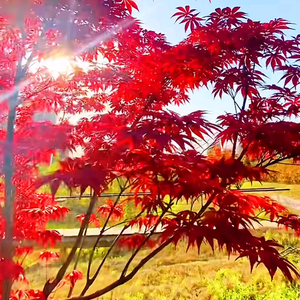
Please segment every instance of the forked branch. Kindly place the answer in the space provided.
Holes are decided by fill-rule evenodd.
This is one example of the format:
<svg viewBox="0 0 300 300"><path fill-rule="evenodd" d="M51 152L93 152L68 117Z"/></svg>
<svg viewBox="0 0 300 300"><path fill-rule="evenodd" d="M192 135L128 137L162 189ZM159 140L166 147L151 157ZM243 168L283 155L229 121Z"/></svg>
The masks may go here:
<svg viewBox="0 0 300 300"><path fill-rule="evenodd" d="M172 236L171 238L167 240L158 247L139 262L138 264L128 275L121 277L117 280L106 287L93 293L89 295L76 297L69 298L66 300L91 300L99 297L109 292L119 286L127 282L132 279L145 264L154 257L172 242Z"/></svg>

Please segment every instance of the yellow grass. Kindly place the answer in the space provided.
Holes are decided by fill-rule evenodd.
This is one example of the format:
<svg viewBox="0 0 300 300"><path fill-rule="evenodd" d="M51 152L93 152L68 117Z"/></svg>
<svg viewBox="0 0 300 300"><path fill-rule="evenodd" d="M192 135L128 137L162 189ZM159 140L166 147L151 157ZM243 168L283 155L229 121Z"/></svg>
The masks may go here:
<svg viewBox="0 0 300 300"><path fill-rule="evenodd" d="M200 255L198 255L197 249L191 249L186 253L186 243L182 242L176 247L171 246L160 253L143 268L139 272L134 279L102 297L101 299L110 300L140 300L144 299L151 300L164 299L169 300L220 299L224 298L214 298L216 293L215 289L221 289L222 287L219 282L218 275L229 272L229 286L233 284L230 280L231 276L237 276L239 282L251 285L255 285L259 292L263 294L267 292L270 288L274 288L279 284L285 284L285 281L279 272L275 277L275 281L272 283L266 270L261 266L251 274L249 264L246 259L235 261L233 260L237 257L233 256L229 259L225 253L217 251L214 255L207 244L202 247ZM111 282L117 279L129 257L130 253L126 253L122 255L115 253L108 260L93 286L89 289L89 294L105 286ZM60 262L56 262L48 266L46 271L46 267L39 264L30 267L27 272L28 279L31 281L31 288L41 289L46 280L46 274L48 279L54 276L58 269ZM85 257L81 260L78 269L85 273L87 268L87 260L88 252ZM68 287L66 286L56 292L55 296L64 299L68 291ZM85 279L77 283L74 293L76 295L81 291L85 283ZM94 270L101 260L101 250L93 262ZM279 235L275 236L273 232L268 232L268 238L276 237L287 241L286 236ZM145 250L138 256L138 260L142 258L150 250ZM299 240L295 240L295 244L299 244Z"/></svg>

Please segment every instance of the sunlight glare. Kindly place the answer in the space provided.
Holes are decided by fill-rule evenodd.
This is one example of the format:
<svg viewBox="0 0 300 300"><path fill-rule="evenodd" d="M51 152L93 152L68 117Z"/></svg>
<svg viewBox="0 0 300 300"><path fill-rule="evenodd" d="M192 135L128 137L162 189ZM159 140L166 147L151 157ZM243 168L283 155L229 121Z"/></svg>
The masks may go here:
<svg viewBox="0 0 300 300"><path fill-rule="evenodd" d="M78 57L72 60L68 57L49 58L44 60L40 60L39 66L46 69L49 74L55 79L62 75L71 75L77 68L84 72L86 72L94 68L95 64L99 67L105 65L108 61L102 57L99 53L96 60L92 63L87 61L84 61L79 58Z"/></svg>
<svg viewBox="0 0 300 300"><path fill-rule="evenodd" d="M45 67L52 77L57 78L62 75L67 75L71 73L72 73L73 69L72 65L69 59L64 57L60 57L62 58L50 58L46 60L42 60L39 64L43 67Z"/></svg>

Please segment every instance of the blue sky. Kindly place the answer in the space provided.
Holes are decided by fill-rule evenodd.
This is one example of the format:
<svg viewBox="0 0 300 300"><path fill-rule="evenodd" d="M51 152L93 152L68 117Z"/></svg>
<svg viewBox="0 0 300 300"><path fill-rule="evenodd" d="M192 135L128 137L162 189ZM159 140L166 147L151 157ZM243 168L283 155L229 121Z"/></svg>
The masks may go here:
<svg viewBox="0 0 300 300"><path fill-rule="evenodd" d="M177 6L182 6L189 5L199 11L201 16L207 15L213 11L218 7L223 8L228 6L231 7L240 6L242 11L246 12L251 19L258 21L268 21L275 18L283 18L295 24L291 25L295 30L290 32L291 36L300 33L300 22L299 18L300 6L300 0L212 0L212 4L207 0L136 0L139 7L139 12L133 14L143 23L143 27L166 35L168 40L172 43L177 43L186 37L183 26L178 24L174 24L174 19L169 18L175 13ZM205 110L209 112L208 119L214 121L217 115L221 115L225 111L229 112L233 111L233 107L232 102L228 99L214 99L210 92L205 89L202 89L191 95L191 102L183 107L177 108L171 108L174 110L184 114L197 110Z"/></svg>

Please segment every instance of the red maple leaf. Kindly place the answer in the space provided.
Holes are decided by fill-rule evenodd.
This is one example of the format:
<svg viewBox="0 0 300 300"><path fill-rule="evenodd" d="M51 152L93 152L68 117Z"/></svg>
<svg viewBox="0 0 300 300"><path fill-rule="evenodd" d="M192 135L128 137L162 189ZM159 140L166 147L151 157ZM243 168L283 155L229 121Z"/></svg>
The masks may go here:
<svg viewBox="0 0 300 300"><path fill-rule="evenodd" d="M72 288L73 287L74 287L76 283L78 280L82 280L83 279L83 275L81 271L75 270L73 270L73 271L65 276L65 279L70 282Z"/></svg>
<svg viewBox="0 0 300 300"><path fill-rule="evenodd" d="M136 5L135 1L131 0L118 0L117 3L121 4L124 9L127 9L130 14L132 14L132 8L136 9L137 11L139 10L137 4Z"/></svg>
<svg viewBox="0 0 300 300"><path fill-rule="evenodd" d="M91 214L90 217L88 224L92 224L94 225L98 228L100 228L101 225L99 220L95 214ZM81 214L76 217L76 219L80 221L81 225L84 220L86 216L86 214Z"/></svg>
<svg viewBox="0 0 300 300"><path fill-rule="evenodd" d="M124 209L122 205L117 204L113 201L112 200L108 200L107 203L102 205L98 208L97 207L97 212L101 215L106 217L110 216L113 220L120 220L124 215Z"/></svg>
<svg viewBox="0 0 300 300"><path fill-rule="evenodd" d="M42 261L46 261L46 263L50 262L51 261L57 260L59 257L59 253L57 252L47 251L45 251L40 253L39 258Z"/></svg>
<svg viewBox="0 0 300 300"><path fill-rule="evenodd" d="M200 23L203 19L199 17L198 18L199 13L195 13L196 10L195 9L191 9L189 5L188 5L184 7L178 7L175 9L180 10L171 17L176 17L178 18L174 21L176 22L182 19L180 23L185 23L185 30L186 32L189 28L192 31L194 31L199 25L200 27Z"/></svg>

